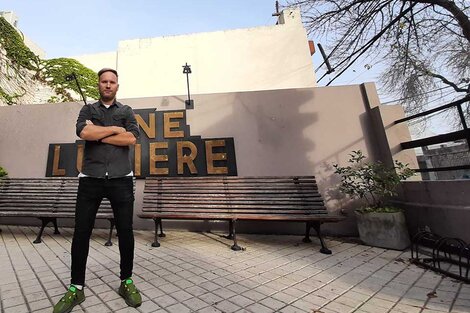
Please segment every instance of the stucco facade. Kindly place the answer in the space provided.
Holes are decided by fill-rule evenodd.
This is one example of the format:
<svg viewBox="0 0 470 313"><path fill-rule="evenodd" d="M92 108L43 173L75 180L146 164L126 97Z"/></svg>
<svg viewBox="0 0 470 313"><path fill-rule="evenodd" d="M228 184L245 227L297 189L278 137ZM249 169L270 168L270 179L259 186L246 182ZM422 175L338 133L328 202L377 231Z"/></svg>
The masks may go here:
<svg viewBox="0 0 470 313"><path fill-rule="evenodd" d="M349 217L344 223L327 225L326 230L334 234L354 234L356 230L351 211L354 205L346 200L337 190L338 177L333 174L333 163L345 165L351 151L361 149L373 160L380 154L378 140L385 140L384 146L388 146L387 138L376 137L378 126L373 122L371 111L381 110L374 84L326 87L196 95L194 110L186 110L186 119L191 135L206 138L233 137L234 143L238 176L305 175L315 175L321 192L326 200L326 205L332 213L340 214L347 213ZM0 163L9 173L11 177L45 177L49 144L73 143L77 139L74 127L82 103L64 103L25 106L1 107L0 111L3 121L0 125ZM128 99L120 100L136 109L152 109L160 111L185 110L184 96ZM293 233L302 233L305 226L297 224L284 224L280 227L274 223L266 223L255 227L242 223L240 231L259 231ZM410 138L405 125L387 125L387 137L394 138L402 137L400 141L406 141ZM138 180L136 192L136 212L142 208L143 180ZM136 228L153 228L153 222L136 218ZM390 118L386 109L381 112L383 122ZM202 223L194 222L184 226L197 229ZM392 117L403 117L402 113L393 112ZM407 155L402 152L396 155L402 158Z"/></svg>
<svg viewBox="0 0 470 313"><path fill-rule="evenodd" d="M187 83L182 67L186 62L191 65L190 88L192 94L202 94L315 87L316 81L307 35L301 21L300 11L296 10L284 10L281 15L277 25L270 26L174 36L120 41L116 52L112 52L78 56L73 57L88 67L96 71L106 66L116 68L120 75L120 97L125 98L182 95L187 94Z"/></svg>

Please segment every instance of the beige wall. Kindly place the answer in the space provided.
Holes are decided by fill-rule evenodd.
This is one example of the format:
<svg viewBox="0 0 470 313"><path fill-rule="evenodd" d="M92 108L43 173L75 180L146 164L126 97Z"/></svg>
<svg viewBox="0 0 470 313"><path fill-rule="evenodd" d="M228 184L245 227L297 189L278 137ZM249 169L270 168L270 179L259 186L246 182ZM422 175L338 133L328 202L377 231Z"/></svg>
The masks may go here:
<svg viewBox="0 0 470 313"><path fill-rule="evenodd" d="M84 65L93 70L97 72L101 69L106 67L111 68L117 68L117 52L106 52L91 54L83 55L76 57L71 57L77 60Z"/></svg>
<svg viewBox="0 0 470 313"><path fill-rule="evenodd" d="M103 67L112 66L120 72L120 95L124 98L159 96L166 96L178 94L187 95L186 75L182 73L182 67L186 62L191 65L190 88L192 94L222 93L231 92L312 87L317 85L306 33L301 22L300 12L296 10L287 10L282 13L281 22L277 25L261 27L204 33L120 41L116 53L105 53L73 57L95 71Z"/></svg>
<svg viewBox="0 0 470 313"><path fill-rule="evenodd" d="M337 177L333 174L332 163L339 163L344 165L352 149L361 149L372 158L376 158L377 139L364 99L377 99L374 84L347 86L213 94L195 96L195 110L187 110L187 120L192 135L199 135L203 138L218 137L234 137L238 172L239 176L286 175L316 175L320 189L330 211L337 213L342 209L352 208L336 190ZM76 140L74 124L82 103L64 103L24 106L0 107L1 120L0 127L0 165L6 168L11 177L41 177L45 176L48 147L49 143L71 143ZM130 99L121 100L136 109L151 108L158 110L184 109L184 96ZM327 226L330 233L350 234L355 233L355 225L351 215L345 223ZM302 232L304 226L295 225L284 228L271 228L267 230ZM136 209L141 209L142 181L138 181ZM152 227L152 223L136 219L138 227ZM382 116L386 118L387 112L383 111Z"/></svg>

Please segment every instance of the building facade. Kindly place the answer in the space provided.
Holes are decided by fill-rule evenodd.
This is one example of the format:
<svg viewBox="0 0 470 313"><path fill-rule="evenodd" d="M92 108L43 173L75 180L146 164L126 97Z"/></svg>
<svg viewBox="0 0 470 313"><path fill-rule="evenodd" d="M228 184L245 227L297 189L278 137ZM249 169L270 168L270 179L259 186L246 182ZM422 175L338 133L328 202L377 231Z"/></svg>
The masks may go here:
<svg viewBox="0 0 470 313"><path fill-rule="evenodd" d="M183 35L119 41L117 51L72 57L86 66L96 71L104 67L116 68L119 72L121 85L119 93L122 98L129 98L183 95L187 95L187 82L182 66L186 63L190 64L192 72L189 77L191 94L207 94L316 87L316 81L308 39L298 10L290 9L282 12L276 25L270 26Z"/></svg>

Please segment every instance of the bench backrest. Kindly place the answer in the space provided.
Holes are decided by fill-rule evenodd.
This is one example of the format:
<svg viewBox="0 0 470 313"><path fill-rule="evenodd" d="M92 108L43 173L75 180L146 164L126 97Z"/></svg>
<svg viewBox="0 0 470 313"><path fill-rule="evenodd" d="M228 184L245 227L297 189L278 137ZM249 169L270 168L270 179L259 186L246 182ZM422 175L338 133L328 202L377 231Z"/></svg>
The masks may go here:
<svg viewBox="0 0 470 313"><path fill-rule="evenodd" d="M280 177L235 177L231 176L223 177L214 177L147 177L145 183L143 205L143 212L172 213L210 213L215 214L219 213L254 214L287 214L308 215L328 214L322 198L319 193L314 176Z"/></svg>
<svg viewBox="0 0 470 313"><path fill-rule="evenodd" d="M21 216L38 216L55 214L63 216L74 216L76 198L78 187L78 178L74 177L63 177L57 178L0 178L0 215ZM97 217L102 217L106 218L112 215L112 211L111 206L108 200L104 199L99 209ZM8 210L8 214L4 213Z"/></svg>

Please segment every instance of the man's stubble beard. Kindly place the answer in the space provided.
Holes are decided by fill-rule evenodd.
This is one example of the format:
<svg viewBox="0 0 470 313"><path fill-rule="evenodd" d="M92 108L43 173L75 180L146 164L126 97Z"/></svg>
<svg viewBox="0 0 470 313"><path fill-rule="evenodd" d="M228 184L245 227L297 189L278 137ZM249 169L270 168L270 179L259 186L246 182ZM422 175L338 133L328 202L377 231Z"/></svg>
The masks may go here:
<svg viewBox="0 0 470 313"><path fill-rule="evenodd" d="M100 95L100 99L105 102L111 101L115 100L116 93L112 94L113 95L108 96L102 93Z"/></svg>

